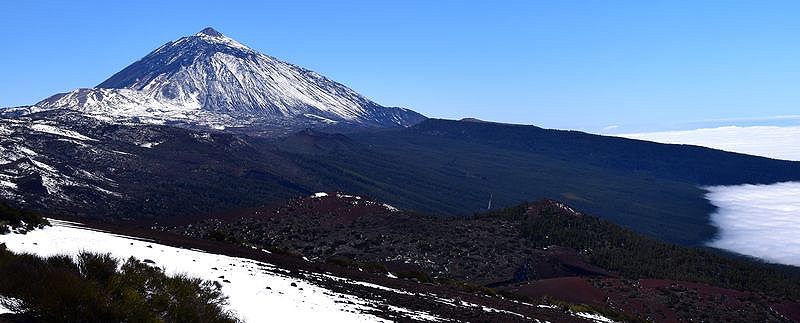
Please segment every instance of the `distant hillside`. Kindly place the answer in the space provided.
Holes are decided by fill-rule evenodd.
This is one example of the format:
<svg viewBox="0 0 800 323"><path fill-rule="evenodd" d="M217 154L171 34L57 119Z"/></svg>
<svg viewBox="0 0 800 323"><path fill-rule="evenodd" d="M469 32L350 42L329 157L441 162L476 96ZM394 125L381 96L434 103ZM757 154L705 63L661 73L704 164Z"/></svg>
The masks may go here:
<svg viewBox="0 0 800 323"><path fill-rule="evenodd" d="M496 147L547 155L554 158L571 160L605 168L647 174L657 177L684 181L701 185L728 185L746 183L771 183L789 179L800 179L800 163L791 161L773 160L767 158L727 152L698 146L662 144L644 141L597 135L576 131L545 129L534 126L493 123L462 122L449 120L432 119L401 132L404 136L448 138L471 144L486 144Z"/></svg>
<svg viewBox="0 0 800 323"><path fill-rule="evenodd" d="M531 198L549 198L566 200L578 207L653 237L684 244L699 244L713 236L716 230L708 224L708 216L714 209L704 197L705 192L699 186L750 183L768 183L800 179L800 163L773 160L692 146L669 145L569 131L549 130L531 126L439 120L430 119L408 129L348 135L353 140L330 142L315 150L309 145L294 145L284 148L303 156L304 163L317 164L315 171L335 178L336 185L325 185L341 190L374 196L409 209L448 214L463 214L485 210L491 201L493 207L510 206Z"/></svg>
<svg viewBox="0 0 800 323"><path fill-rule="evenodd" d="M47 111L17 119L0 119L0 148L7 163L0 165L0 197L25 208L43 210L49 213L109 218L140 219L202 214L258 205L320 191L344 191L374 197L404 209L447 215L466 215L492 208L511 206L529 199L548 198L567 201L577 207L647 235L679 244L695 245L703 243L717 232L708 222L713 207L705 198L701 185L765 183L800 179L800 163L772 160L697 147L669 145L526 126L439 120L429 120L410 128L341 135L307 129L282 139L255 138L236 134L188 130L170 126L110 124L72 112Z"/></svg>

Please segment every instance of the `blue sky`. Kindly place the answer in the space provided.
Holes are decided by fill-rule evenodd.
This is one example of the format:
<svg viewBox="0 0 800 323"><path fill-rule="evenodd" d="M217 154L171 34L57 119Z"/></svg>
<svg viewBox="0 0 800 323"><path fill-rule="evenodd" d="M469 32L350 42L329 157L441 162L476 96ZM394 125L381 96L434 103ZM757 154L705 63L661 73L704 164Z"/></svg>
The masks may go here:
<svg viewBox="0 0 800 323"><path fill-rule="evenodd" d="M455 118L474 117L489 120L595 132L619 132L682 129L725 124L800 124L800 1L565 1L309 1L2 1L0 11L0 106L28 105L55 93L94 85L168 41L211 26L257 50L316 71L348 86L382 104L409 107L431 117Z"/></svg>

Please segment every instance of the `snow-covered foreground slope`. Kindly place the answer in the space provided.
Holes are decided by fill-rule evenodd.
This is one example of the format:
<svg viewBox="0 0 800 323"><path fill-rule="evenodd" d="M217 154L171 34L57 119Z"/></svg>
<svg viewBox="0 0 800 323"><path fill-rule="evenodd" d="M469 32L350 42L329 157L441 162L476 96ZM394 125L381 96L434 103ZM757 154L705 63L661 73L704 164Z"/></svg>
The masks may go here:
<svg viewBox="0 0 800 323"><path fill-rule="evenodd" d="M773 126L754 126L748 127L728 126L726 127L710 128L681 131L672 131L615 135L621 137L674 144L686 144L697 145L734 152L787 160L800 160L800 126L783 127Z"/></svg>
<svg viewBox="0 0 800 323"><path fill-rule="evenodd" d="M85 227L78 223L49 219L53 225L24 234L13 234L0 235L0 242L13 252L48 256L65 254L74 256L81 252L108 253L120 259L136 258L164 269L167 274L181 274L221 283L223 292L229 299L228 308L245 322L387 322L391 321L416 322L450 322L473 321L522 322L573 321L578 322L613 322L606 317L593 313L575 312L548 304L533 304L439 288L400 279L390 273L379 277L359 275L362 279L345 278L341 275L319 270L314 263L297 260L303 265L298 268L290 264L271 263L211 253L200 250L173 247L150 240L115 234ZM254 250L248 250L276 260L267 251ZM0 314L7 313L7 309L0 308Z"/></svg>
<svg viewBox="0 0 800 323"><path fill-rule="evenodd" d="M363 312L373 310L379 301L362 299L351 295L337 293L299 279L286 275L287 271L272 265L243 258L238 258L173 247L104 232L83 228L74 223L52 220L53 226L31 232L25 235L17 234L0 235L0 243L5 243L10 250L19 253L24 252L45 256L64 254L76 255L80 250L111 254L122 259L132 256L142 260L153 260L156 266L163 267L168 274L182 273L207 280L216 280L222 283L224 292L229 298L229 308L237 313L239 317L249 322L372 322L385 320ZM411 318L438 320L434 315L406 311Z"/></svg>
<svg viewBox="0 0 800 323"><path fill-rule="evenodd" d="M712 223L719 228L719 234L717 238L709 242L709 246L724 249L778 263L800 266L800 182L788 182L768 185L743 185L708 187L707 197L718 209L711 217Z"/></svg>
<svg viewBox="0 0 800 323"><path fill-rule="evenodd" d="M12 313L12 311L6 308L1 304L0 305L0 314L11 313Z"/></svg>

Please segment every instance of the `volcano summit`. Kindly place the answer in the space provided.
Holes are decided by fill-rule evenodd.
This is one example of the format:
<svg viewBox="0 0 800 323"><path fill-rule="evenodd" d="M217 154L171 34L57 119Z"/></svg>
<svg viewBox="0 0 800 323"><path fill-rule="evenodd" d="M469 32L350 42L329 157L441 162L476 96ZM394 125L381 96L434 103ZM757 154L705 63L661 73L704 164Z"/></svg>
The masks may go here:
<svg viewBox="0 0 800 323"><path fill-rule="evenodd" d="M192 128L228 129L232 131L266 135L279 135L306 128L333 128L339 131L364 128L406 127L421 122L425 117L409 109L381 106L343 85L314 72L258 52L234 40L211 28L206 28L196 34L168 42L93 88L76 90L54 95L31 106L8 110L20 114L59 109L74 110L105 120L177 125Z"/></svg>

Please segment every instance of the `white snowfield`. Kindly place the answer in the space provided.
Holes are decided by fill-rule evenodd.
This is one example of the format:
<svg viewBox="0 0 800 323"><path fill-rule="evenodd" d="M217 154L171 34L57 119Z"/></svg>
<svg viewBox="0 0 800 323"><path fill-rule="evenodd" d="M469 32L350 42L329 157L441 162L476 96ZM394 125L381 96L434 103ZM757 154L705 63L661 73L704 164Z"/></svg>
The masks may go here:
<svg viewBox="0 0 800 323"><path fill-rule="evenodd" d="M336 293L302 280L285 275L286 271L271 265L244 258L238 258L167 246L120 235L86 229L70 222L50 220L53 226L27 233L0 235L0 243L5 243L9 250L19 253L25 252L45 256L61 254L75 255L82 251L109 253L123 260L132 256L141 260L150 259L169 274L183 273L193 277L222 282L224 294L229 297L229 309L246 322L385 322L381 318L363 313L363 309L373 309L379 301L367 300L344 294ZM433 322L440 320L434 315L409 311L409 316L430 318Z"/></svg>
<svg viewBox="0 0 800 323"><path fill-rule="evenodd" d="M672 144L686 144L703 146L728 151L779 159L800 161L800 126L788 126L784 127L774 126L751 126L747 127L733 126L725 126L727 127L709 128L681 131L674 131L628 134L620 134L615 136Z"/></svg>
<svg viewBox="0 0 800 323"><path fill-rule="evenodd" d="M3 314L12 313L14 312L5 307L0 303L0 314ZM4 299L1 295L0 298Z"/></svg>
<svg viewBox="0 0 800 323"><path fill-rule="evenodd" d="M769 262L800 266L800 182L787 182L768 185L743 185L707 187L709 193L705 196L719 209L711 217L711 222L720 229L718 236L707 245L763 259Z"/></svg>

